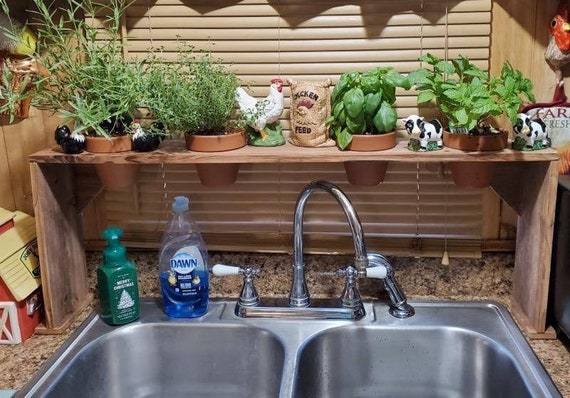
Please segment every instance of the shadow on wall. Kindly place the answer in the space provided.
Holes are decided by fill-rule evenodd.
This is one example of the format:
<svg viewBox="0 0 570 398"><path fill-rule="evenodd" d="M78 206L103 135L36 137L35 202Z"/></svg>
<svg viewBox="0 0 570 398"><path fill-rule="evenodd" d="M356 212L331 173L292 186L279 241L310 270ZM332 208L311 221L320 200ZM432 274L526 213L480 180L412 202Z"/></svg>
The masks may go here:
<svg viewBox="0 0 570 398"><path fill-rule="evenodd" d="M445 16L446 5L450 10L462 1L459 0L442 2L441 0L429 0L403 1L397 4L390 3L390 13L386 13L386 4L382 2L373 2L369 0L362 0L346 1L342 0L323 3L317 1L308 3L303 0L268 0L268 4L275 9L278 15L285 19L291 28L297 27L304 22L319 16L329 9L352 5L360 6L364 26L367 32L368 37L379 37L383 29L387 25L392 14L398 14L410 11L418 15L422 14L422 2L424 7L423 16L434 25ZM239 0L223 0L214 2L207 0L181 0L185 5L204 15L213 11L238 4Z"/></svg>

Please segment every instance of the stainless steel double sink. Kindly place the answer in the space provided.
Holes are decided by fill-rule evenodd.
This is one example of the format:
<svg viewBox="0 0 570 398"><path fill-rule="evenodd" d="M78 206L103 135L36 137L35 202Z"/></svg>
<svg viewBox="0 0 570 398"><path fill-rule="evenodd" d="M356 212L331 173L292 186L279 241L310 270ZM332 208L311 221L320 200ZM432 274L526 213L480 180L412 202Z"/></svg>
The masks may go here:
<svg viewBox="0 0 570 398"><path fill-rule="evenodd" d="M120 327L107 326L95 315L90 316L66 343L16 396L75 397L288 397L341 398L364 397L463 397L562 397L505 308L498 304L479 302L413 302L417 314L410 318L398 319L388 315L388 305L381 302L365 302L366 317L359 321L268 319L243 319L234 315L234 301L213 301L207 315L198 319L170 319L163 312L158 300L142 300L140 321Z"/></svg>

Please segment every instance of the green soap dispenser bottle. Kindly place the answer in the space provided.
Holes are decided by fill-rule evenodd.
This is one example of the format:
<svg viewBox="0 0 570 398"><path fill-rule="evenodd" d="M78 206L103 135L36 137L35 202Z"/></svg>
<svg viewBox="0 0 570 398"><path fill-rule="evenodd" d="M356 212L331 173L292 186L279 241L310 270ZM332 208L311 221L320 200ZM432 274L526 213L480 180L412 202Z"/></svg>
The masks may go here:
<svg viewBox="0 0 570 398"><path fill-rule="evenodd" d="M122 325L133 321L139 318L140 314L139 294L136 270L134 263L128 260L126 250L119 240L123 233L121 229L117 227L109 227L104 230L102 237L107 240L107 245L103 251L103 263L98 267L97 272L98 287L100 303L100 313L101 317L107 324L114 325Z"/></svg>

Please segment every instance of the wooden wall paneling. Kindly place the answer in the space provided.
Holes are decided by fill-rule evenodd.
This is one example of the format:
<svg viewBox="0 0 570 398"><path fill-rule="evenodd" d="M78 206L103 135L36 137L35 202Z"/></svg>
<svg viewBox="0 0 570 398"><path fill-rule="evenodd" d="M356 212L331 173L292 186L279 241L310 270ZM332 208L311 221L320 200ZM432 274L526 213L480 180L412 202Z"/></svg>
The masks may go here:
<svg viewBox="0 0 570 398"><path fill-rule="evenodd" d="M493 13L491 43L491 73L498 73L504 61L508 60L515 68L519 69L534 82L535 94L538 102L546 102L551 100L554 92L555 80L555 75L544 60L544 51L547 47L549 38L548 29L549 21L556 12L558 2L554 0L545 1L539 0L529 0L522 3L517 0L495 0L493 4Z"/></svg>
<svg viewBox="0 0 570 398"><path fill-rule="evenodd" d="M10 171L10 165L8 157L8 150L6 144L6 133L4 130L4 126L0 126L0 198L0 207L13 211L16 210L16 204L14 196L14 191L12 186L13 182Z"/></svg>
<svg viewBox="0 0 570 398"><path fill-rule="evenodd" d="M32 193L28 157L29 155L46 147L47 145L41 112L36 109L32 108L28 118L12 124L3 125L4 144L6 147L6 159L8 163L12 191L12 195L14 199L15 208L29 214L33 214Z"/></svg>

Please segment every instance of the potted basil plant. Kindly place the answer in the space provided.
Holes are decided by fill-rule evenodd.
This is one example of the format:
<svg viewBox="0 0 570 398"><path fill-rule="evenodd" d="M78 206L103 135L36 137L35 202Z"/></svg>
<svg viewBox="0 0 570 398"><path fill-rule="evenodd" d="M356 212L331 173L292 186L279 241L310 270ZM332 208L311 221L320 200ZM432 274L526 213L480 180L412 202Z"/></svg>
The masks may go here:
<svg viewBox="0 0 570 398"><path fill-rule="evenodd" d="M391 67L378 67L365 72L353 71L342 74L332 93L331 102L332 114L326 122L330 127L330 136L334 139L341 150L353 150L360 151L383 150L396 146L396 134L395 129L398 119L397 113L394 105L396 101L396 88L402 88L407 90L411 87L408 79ZM344 163L349 182L358 185L376 185L383 180L387 167L387 162L350 161Z"/></svg>
<svg viewBox="0 0 570 398"><path fill-rule="evenodd" d="M465 151L502 150L508 146L508 131L492 126L492 120L497 117L506 116L512 124L516 123L518 113L524 102L535 102L532 82L519 71L514 69L509 62L504 62L499 76L493 76L480 68L464 56L451 60L443 60L432 54L428 54L418 59L429 66L411 72L408 76L409 81L418 91L418 104L423 105L434 102L446 120L449 128L443 134L443 142L445 146ZM449 164L455 184L466 187L481 188L491 185L493 173L492 165L487 162L463 162Z"/></svg>

